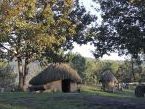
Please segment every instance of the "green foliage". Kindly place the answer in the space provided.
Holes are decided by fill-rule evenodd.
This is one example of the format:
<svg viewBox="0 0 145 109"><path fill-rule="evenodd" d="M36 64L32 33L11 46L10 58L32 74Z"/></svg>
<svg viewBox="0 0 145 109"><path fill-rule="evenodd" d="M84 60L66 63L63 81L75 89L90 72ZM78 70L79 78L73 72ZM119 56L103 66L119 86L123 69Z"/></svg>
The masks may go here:
<svg viewBox="0 0 145 109"><path fill-rule="evenodd" d="M143 0L129 0L129 2L135 5L141 6L145 6L145 1Z"/></svg>
<svg viewBox="0 0 145 109"><path fill-rule="evenodd" d="M70 53L69 55L68 53L69 62L72 67L77 70L77 71L82 78L83 79L83 83L88 84L94 84L94 85L98 83L99 82L101 73L105 70L109 69L116 75L117 75L116 73L121 64L123 64L123 62L119 61L108 61L110 60L106 61L96 60L82 57L82 56L78 54L74 54Z"/></svg>
<svg viewBox="0 0 145 109"><path fill-rule="evenodd" d="M74 68L82 78L84 78L84 72L86 69L86 59L79 54L70 54L72 53L68 54L69 56L69 62L73 69Z"/></svg>
<svg viewBox="0 0 145 109"><path fill-rule="evenodd" d="M99 67L96 62L90 59L87 59L86 68L85 72L84 73L84 80L85 84L96 84L98 79L95 73L98 67Z"/></svg>
<svg viewBox="0 0 145 109"><path fill-rule="evenodd" d="M116 73L117 79L118 77L119 82L131 82L132 78L132 72L131 63L128 61L126 61L120 65Z"/></svg>
<svg viewBox="0 0 145 109"><path fill-rule="evenodd" d="M57 1L52 1L50 5L49 3L42 1L38 1L34 0L28 1L30 0L26 0L22 1L10 1L12 2L7 1L3 1L1 4L2 9L3 13L1 21L1 30L5 25L9 26L5 30L3 29L3 32L6 33L4 37L6 38L5 40L1 40L1 48L5 48L4 43L8 43L8 46L10 46L10 57L17 56L19 55L22 58L28 57L29 59L34 60L38 59L42 54L46 48L50 50L55 50L59 48L64 44L65 44L66 38L66 37L70 37L74 35L75 33L75 23L73 26L71 21L68 16L72 8L72 1L64 0L67 2L62 2L61 6ZM54 13L56 12L55 11L60 11L61 15L56 19L53 17L58 15ZM55 10L52 9L54 5L58 6L59 9L55 9ZM1 39L3 39L2 35L0 35ZM35 11L39 8L40 11ZM6 5L6 8L2 7ZM6 10L9 13L5 13ZM59 29L63 29L63 31L61 30ZM66 10L64 11L61 10ZM8 31L7 33L5 32Z"/></svg>
<svg viewBox="0 0 145 109"><path fill-rule="evenodd" d="M96 84L98 79L97 78L97 77L95 73L97 68L100 68L99 64L100 66L100 64L95 61L95 60L82 57L80 54L75 54L69 53L68 56L69 59L68 59L71 66L76 70L77 70L77 71L83 80L83 83L88 84Z"/></svg>
<svg viewBox="0 0 145 109"><path fill-rule="evenodd" d="M137 64L139 63L135 60L137 59L131 60L120 61L102 60L96 60L88 58L81 57L80 55L76 54L71 54L71 53L67 55L67 57L69 61L73 68L77 70L81 77L82 77L84 85L85 84L89 84L94 85L98 83L100 79L101 73L108 69L111 70L119 82L126 82L124 83L132 82L136 81L136 82L140 81L144 82L145 78L145 73L144 64ZM135 81L134 79L135 76Z"/></svg>
<svg viewBox="0 0 145 109"><path fill-rule="evenodd" d="M91 24L94 21L93 16L86 12L84 7L79 5L77 1L69 0L65 0L59 1L55 0L50 2L46 1L47 2L40 0L33 0L13 1L5 0L0 3L2 15L1 14L0 27L0 31L2 31L0 37L0 47L9 51L7 54L9 58L13 58L15 56L20 56L24 58L27 56L32 61L40 58L40 59L45 56L46 58L45 52L50 52L54 53L59 52L59 49L67 50L69 48L70 50L73 46L72 45L73 41L75 41L79 43L79 44L86 43L90 40L87 40L88 36L83 32L87 30L87 26ZM4 43L8 43L6 44L11 48L7 48Z"/></svg>
<svg viewBox="0 0 145 109"><path fill-rule="evenodd" d="M110 65L110 62L109 64L107 60L107 62L98 60L91 59L87 59L87 67L85 71L85 80L86 84L97 84L99 82L101 73L105 70L108 69L112 69Z"/></svg>
<svg viewBox="0 0 145 109"><path fill-rule="evenodd" d="M127 1L129 0L109 0L105 1L103 0L99 0L101 7L102 14L101 14L103 21L100 27L99 26L96 30L98 33L96 38L93 43L96 47L96 50L94 54L97 57L105 55L103 54L108 54L111 52L119 51L118 52L119 55L131 53L133 56L133 57L137 58L138 54L143 53L145 53L145 42L144 31L145 33L144 23L145 23L143 19L144 19L145 6L141 5L135 5L129 2Z"/></svg>

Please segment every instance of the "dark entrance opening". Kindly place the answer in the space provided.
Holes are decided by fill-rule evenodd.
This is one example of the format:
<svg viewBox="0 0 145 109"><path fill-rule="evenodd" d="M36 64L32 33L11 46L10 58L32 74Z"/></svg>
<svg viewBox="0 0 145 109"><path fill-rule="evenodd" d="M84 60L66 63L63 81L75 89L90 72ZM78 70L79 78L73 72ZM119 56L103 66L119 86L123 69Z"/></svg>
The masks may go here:
<svg viewBox="0 0 145 109"><path fill-rule="evenodd" d="M70 84L71 80L69 79L66 79L62 80L62 91L65 92L70 92Z"/></svg>

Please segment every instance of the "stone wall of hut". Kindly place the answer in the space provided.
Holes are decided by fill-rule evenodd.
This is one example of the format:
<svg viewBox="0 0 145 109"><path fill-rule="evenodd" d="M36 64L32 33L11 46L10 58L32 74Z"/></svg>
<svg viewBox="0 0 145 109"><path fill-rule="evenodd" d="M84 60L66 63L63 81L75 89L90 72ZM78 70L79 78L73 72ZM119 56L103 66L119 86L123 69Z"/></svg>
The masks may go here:
<svg viewBox="0 0 145 109"><path fill-rule="evenodd" d="M48 91L55 92L62 92L62 80L57 80L59 81L54 81L46 84L45 86L44 84L44 88ZM71 82L70 85L70 92L76 92L78 90L77 83Z"/></svg>
<svg viewBox="0 0 145 109"><path fill-rule="evenodd" d="M61 92L62 90L61 80L57 80L59 81L53 81L49 83L48 82L45 86L44 84L45 89L49 90L53 92Z"/></svg>
<svg viewBox="0 0 145 109"><path fill-rule="evenodd" d="M77 83L71 83L70 86L70 91L72 92L76 92L78 90Z"/></svg>

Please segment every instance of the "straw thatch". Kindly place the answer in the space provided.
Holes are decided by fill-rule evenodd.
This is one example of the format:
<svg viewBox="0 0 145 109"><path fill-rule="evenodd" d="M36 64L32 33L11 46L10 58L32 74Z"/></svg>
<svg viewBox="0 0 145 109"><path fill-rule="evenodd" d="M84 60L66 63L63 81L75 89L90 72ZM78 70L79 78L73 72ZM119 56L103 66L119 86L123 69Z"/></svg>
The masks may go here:
<svg viewBox="0 0 145 109"><path fill-rule="evenodd" d="M101 77L100 82L102 82L102 87L104 91L109 91L113 92L117 89L114 88L118 87L118 81L111 71L110 70L106 70L106 71L102 73Z"/></svg>
<svg viewBox="0 0 145 109"><path fill-rule="evenodd" d="M110 70L106 70L108 71L103 72L101 76L101 81L106 82L118 82L118 80L116 78Z"/></svg>
<svg viewBox="0 0 145 109"><path fill-rule="evenodd" d="M58 63L56 64L49 64L48 67L39 74L33 78L31 79L29 83L32 85L41 85L54 81L60 80L69 79L74 82L79 83L82 81L80 77L77 72L73 69L67 64Z"/></svg>

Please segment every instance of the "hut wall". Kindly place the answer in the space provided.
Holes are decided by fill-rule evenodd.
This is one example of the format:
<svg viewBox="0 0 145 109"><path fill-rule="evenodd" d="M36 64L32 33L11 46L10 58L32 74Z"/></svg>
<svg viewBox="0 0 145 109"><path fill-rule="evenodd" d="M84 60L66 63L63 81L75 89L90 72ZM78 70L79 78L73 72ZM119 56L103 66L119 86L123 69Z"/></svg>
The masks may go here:
<svg viewBox="0 0 145 109"><path fill-rule="evenodd" d="M111 91L112 92L116 91L117 87L117 84L113 81L106 83L106 85L105 86L107 91Z"/></svg>
<svg viewBox="0 0 145 109"><path fill-rule="evenodd" d="M55 81L48 83L45 85L44 86L45 89L51 91L55 92L59 91L62 92L62 80L57 80L59 81ZM71 82L70 85L70 92L76 92L78 89L77 83Z"/></svg>
<svg viewBox="0 0 145 109"><path fill-rule="evenodd" d="M72 83L71 81L70 86L70 91L72 92L76 92L78 90L77 83Z"/></svg>
<svg viewBox="0 0 145 109"><path fill-rule="evenodd" d="M62 91L61 82L61 80L57 80L59 81L54 81L49 83L44 86L46 88L44 89L50 90L55 92L58 91Z"/></svg>

